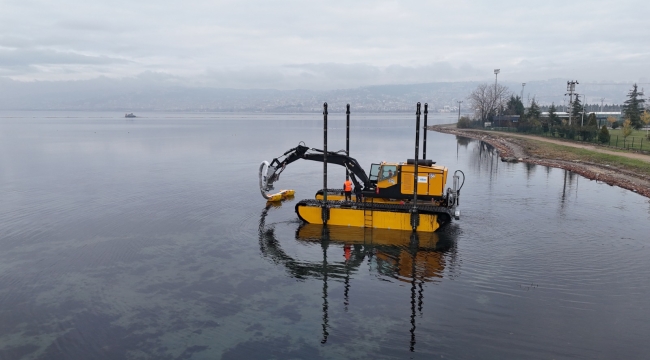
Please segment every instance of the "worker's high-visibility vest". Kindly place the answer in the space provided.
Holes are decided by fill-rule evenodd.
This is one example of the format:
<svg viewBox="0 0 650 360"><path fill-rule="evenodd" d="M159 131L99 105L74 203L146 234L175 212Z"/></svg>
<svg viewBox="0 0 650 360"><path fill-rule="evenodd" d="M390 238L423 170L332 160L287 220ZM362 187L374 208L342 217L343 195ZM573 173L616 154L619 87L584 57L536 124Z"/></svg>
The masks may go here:
<svg viewBox="0 0 650 360"><path fill-rule="evenodd" d="M344 191L352 191L352 182L350 180L346 180L344 183Z"/></svg>

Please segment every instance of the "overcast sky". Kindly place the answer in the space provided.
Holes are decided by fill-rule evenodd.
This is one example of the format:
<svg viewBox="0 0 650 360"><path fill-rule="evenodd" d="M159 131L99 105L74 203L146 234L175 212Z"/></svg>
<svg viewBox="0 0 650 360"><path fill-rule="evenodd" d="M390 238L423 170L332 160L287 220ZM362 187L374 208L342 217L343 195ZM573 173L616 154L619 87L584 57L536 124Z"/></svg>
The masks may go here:
<svg viewBox="0 0 650 360"><path fill-rule="evenodd" d="M647 81L650 77L650 3L642 0L594 1L429 1L218 1L50 0L0 0L0 76L18 80L80 80L104 76L112 78L135 77L144 73L184 84L234 88L320 89L349 88L368 85L470 80L494 80L493 68L501 68L499 78L508 81L525 81L563 78L583 81Z"/></svg>

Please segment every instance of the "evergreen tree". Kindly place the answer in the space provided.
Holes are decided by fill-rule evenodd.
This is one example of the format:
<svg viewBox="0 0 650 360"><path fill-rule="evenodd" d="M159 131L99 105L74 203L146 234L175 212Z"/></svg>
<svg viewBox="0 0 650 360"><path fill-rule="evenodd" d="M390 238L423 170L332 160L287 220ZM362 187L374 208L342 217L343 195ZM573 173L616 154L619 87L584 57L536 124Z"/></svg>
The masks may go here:
<svg viewBox="0 0 650 360"><path fill-rule="evenodd" d="M555 125L559 125L561 124L561 120L559 116L556 114L557 110L554 104L554 102L549 109L548 111L549 113L549 118L550 124Z"/></svg>
<svg viewBox="0 0 650 360"><path fill-rule="evenodd" d="M598 136L599 141L602 143L608 143L610 139L610 135L609 133L606 125L603 125Z"/></svg>
<svg viewBox="0 0 650 360"><path fill-rule="evenodd" d="M597 117L596 117L595 113L590 113L587 119L587 126L593 127L597 127L598 125Z"/></svg>
<svg viewBox="0 0 650 360"><path fill-rule="evenodd" d="M538 119L540 119L539 118L541 114L540 108L535 99L536 98L533 98L531 104L531 105L528 110L527 116L529 120Z"/></svg>
<svg viewBox="0 0 650 360"><path fill-rule="evenodd" d="M625 118L630 120L631 126L636 130L640 129L643 125L641 118L641 115L644 109L644 105L645 99L642 98L644 92L637 92L637 84L635 83L632 90L628 94L628 100L625 101L623 109L623 113Z"/></svg>
<svg viewBox="0 0 650 360"><path fill-rule="evenodd" d="M573 103L570 112L571 110L571 115L573 124L577 124L580 125L581 123L582 115L583 111L583 107L578 96L576 96L576 98Z"/></svg>
<svg viewBox="0 0 650 360"><path fill-rule="evenodd" d="M507 109L506 108L506 113L510 115L518 115L523 116L524 114L525 109L520 97L519 96L511 95L511 96L506 105Z"/></svg>

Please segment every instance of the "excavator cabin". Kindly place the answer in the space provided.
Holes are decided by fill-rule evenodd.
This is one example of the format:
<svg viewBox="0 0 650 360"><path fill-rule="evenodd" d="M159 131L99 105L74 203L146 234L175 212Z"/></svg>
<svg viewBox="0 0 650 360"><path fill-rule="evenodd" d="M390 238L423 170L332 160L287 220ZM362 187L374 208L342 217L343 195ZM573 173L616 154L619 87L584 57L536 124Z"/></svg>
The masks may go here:
<svg viewBox="0 0 650 360"><path fill-rule="evenodd" d="M369 178L371 182L376 184L374 197L386 198L399 200L404 199L412 199L414 190L414 180L415 168L413 159L409 159L406 163L392 163L384 162L371 165ZM419 160L418 164L418 173L417 190L418 198L425 201L441 201L443 200L448 171L447 167L435 165L435 162L428 160Z"/></svg>

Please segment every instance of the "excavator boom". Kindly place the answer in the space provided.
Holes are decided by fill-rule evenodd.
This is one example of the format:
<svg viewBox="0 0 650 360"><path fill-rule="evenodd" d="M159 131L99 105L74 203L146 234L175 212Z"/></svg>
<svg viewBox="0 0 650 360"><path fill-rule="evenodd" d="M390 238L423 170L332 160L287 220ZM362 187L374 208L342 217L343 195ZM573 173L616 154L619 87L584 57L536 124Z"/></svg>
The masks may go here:
<svg viewBox="0 0 650 360"><path fill-rule="evenodd" d="M263 195L267 192L273 189L273 183L279 180L280 175L288 165L300 159L322 162L325 160L325 152L320 149L310 148L301 143L297 147L290 149L279 157L275 158L269 163L265 161L260 165L260 189ZM359 164L356 159L340 152L333 152L327 151L327 162L340 165L346 168L348 174L355 175L350 177L355 186L367 190L372 186L368 176Z"/></svg>

